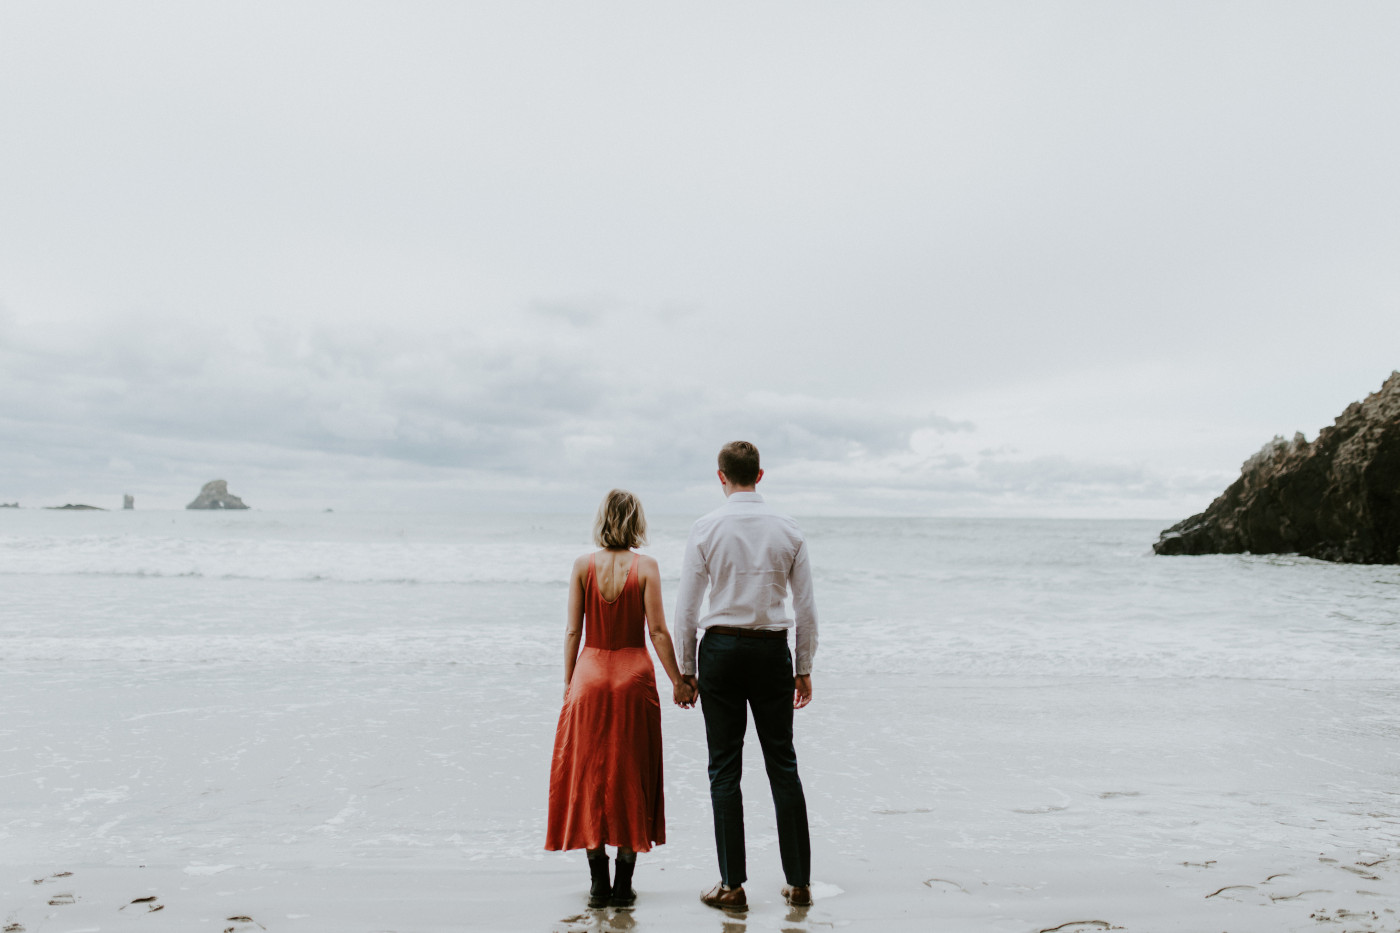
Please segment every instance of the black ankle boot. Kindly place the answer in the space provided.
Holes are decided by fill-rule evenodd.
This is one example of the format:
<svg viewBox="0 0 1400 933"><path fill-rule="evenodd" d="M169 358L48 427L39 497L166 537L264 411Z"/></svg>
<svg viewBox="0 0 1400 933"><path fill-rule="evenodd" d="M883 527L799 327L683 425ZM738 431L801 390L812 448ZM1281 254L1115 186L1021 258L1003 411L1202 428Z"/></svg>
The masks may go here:
<svg viewBox="0 0 1400 933"><path fill-rule="evenodd" d="M588 902L588 908L603 908L608 906L611 896L611 886L609 880L609 859L605 854L598 857L588 857L588 863L592 882Z"/></svg>
<svg viewBox="0 0 1400 933"><path fill-rule="evenodd" d="M610 905L615 908L630 908L636 903L636 893L632 887L631 880L636 860L628 861L618 859L616 865L615 879L612 889Z"/></svg>

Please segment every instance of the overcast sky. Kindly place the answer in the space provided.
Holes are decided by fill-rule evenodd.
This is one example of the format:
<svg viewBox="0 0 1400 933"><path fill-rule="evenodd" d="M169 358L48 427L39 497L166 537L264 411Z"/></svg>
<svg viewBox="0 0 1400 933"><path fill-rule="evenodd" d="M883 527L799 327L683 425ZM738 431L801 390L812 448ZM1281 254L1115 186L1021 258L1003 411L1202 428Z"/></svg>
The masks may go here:
<svg viewBox="0 0 1400 933"><path fill-rule="evenodd" d="M0 502L117 504L128 491L145 507L179 507L216 476L256 507L589 509L610 485L634 489L654 511L710 508L714 451L727 439L750 438L764 453L768 497L793 511L1180 518L1205 506L1273 434L1315 433L1400 366L1400 11L1394 3L388 3L4 3L0 12Z"/></svg>

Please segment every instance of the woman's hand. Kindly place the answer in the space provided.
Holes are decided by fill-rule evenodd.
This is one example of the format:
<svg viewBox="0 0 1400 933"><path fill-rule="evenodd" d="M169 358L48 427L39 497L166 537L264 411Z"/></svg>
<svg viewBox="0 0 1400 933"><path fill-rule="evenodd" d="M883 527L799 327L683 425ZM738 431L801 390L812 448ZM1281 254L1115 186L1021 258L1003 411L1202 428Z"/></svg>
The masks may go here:
<svg viewBox="0 0 1400 933"><path fill-rule="evenodd" d="M696 698L696 691L693 685L685 678L673 684L673 699L676 705L685 709L693 708Z"/></svg>

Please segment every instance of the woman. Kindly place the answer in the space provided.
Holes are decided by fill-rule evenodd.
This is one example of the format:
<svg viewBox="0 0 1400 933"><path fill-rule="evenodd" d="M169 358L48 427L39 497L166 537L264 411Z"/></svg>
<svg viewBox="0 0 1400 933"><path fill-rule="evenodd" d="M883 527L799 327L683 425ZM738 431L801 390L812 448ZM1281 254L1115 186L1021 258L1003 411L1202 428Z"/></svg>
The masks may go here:
<svg viewBox="0 0 1400 933"><path fill-rule="evenodd" d="M635 855L665 841L660 711L653 666L642 636L644 627L673 686L673 701L684 707L694 706L694 691L681 677L663 611L659 567L656 560L630 550L646 542L646 523L640 501L628 491L611 490L598 509L593 535L598 551L580 556L572 566L564 656L565 693L557 729L552 763L546 850L586 849L591 879L588 907L632 907L636 897L631 884ZM617 876L610 882L606 844L617 847Z"/></svg>

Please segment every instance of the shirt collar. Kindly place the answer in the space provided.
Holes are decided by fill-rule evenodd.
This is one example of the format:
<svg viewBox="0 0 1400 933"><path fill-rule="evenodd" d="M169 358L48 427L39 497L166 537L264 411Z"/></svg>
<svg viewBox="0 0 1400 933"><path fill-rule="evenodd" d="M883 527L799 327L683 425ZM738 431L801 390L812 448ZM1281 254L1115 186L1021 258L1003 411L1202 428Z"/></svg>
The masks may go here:
<svg viewBox="0 0 1400 933"><path fill-rule="evenodd" d="M730 494L728 498L728 502L752 502L761 503L764 501L762 495L754 491L738 491Z"/></svg>

